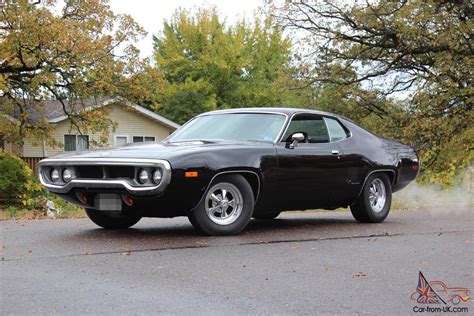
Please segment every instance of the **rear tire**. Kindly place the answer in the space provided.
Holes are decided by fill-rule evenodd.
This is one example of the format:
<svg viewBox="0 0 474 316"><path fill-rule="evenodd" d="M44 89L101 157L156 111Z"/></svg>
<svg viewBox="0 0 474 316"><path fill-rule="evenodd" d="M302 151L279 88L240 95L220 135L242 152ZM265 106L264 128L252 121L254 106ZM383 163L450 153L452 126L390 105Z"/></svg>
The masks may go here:
<svg viewBox="0 0 474 316"><path fill-rule="evenodd" d="M280 212L271 212L273 213L269 213L255 214L254 213L253 218L260 220L269 220L274 219L280 215L282 213Z"/></svg>
<svg viewBox="0 0 474 316"><path fill-rule="evenodd" d="M116 216L107 215L100 211L89 209L85 209L86 214L91 220L93 222L97 225L106 229L125 229L130 227L136 224L141 218L141 216L137 216L125 214L121 214Z"/></svg>
<svg viewBox="0 0 474 316"><path fill-rule="evenodd" d="M200 204L193 210L188 215L191 224L201 232L207 235L234 235L239 233L246 227L250 220L254 209L254 196L251 186L243 176L236 174L231 175L226 175L218 177L211 185Z"/></svg>
<svg viewBox="0 0 474 316"><path fill-rule="evenodd" d="M350 207L352 214L357 221L363 223L379 223L384 221L388 215L390 210L392 197L391 184L387 175L383 173L374 173L368 178L357 201Z"/></svg>

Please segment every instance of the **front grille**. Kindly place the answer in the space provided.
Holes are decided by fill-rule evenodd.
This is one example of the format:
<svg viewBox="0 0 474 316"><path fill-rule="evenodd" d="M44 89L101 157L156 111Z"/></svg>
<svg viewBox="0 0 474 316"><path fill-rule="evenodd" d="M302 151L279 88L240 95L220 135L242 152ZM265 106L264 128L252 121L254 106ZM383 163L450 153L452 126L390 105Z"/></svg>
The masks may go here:
<svg viewBox="0 0 474 316"><path fill-rule="evenodd" d="M104 176L103 170L101 166L97 166L86 165L82 166L79 166L75 167L77 171L77 178L94 179L100 179L104 178L103 174Z"/></svg>
<svg viewBox="0 0 474 316"><path fill-rule="evenodd" d="M107 166L106 169L106 176L107 178L128 179L133 179L135 176L135 171L133 166Z"/></svg>
<svg viewBox="0 0 474 316"><path fill-rule="evenodd" d="M135 168L132 166L99 166L81 165L75 167L77 171L77 178L88 179L133 179L135 176Z"/></svg>

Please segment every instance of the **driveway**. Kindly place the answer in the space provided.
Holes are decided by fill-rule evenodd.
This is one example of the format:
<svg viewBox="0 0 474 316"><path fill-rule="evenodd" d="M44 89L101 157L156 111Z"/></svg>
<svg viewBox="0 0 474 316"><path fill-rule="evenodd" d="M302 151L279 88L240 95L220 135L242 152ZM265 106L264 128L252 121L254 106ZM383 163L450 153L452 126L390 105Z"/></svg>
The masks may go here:
<svg viewBox="0 0 474 316"><path fill-rule="evenodd" d="M417 303L409 298L418 285L418 274L421 270L429 280L443 280L448 286L465 287L474 290L474 210L459 212L419 210L392 212L383 224L357 224L349 212L285 213L275 220L263 221L252 221L242 235L229 237L206 237L198 235L185 218L165 219L144 219L132 229L120 232L100 229L87 220L49 220L0 222L1 235L0 242L0 306L3 314L147 314L160 312L167 314L352 314L356 313L387 314L410 314ZM462 303L473 312L472 302Z"/></svg>

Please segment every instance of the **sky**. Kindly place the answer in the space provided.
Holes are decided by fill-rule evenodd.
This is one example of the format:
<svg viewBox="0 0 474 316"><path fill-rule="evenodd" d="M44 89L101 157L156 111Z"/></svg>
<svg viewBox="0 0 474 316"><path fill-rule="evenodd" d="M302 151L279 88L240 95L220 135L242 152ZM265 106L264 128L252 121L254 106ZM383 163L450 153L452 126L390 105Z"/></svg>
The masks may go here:
<svg viewBox="0 0 474 316"><path fill-rule="evenodd" d="M239 20L243 17L252 17L254 13L262 3L262 0L175 0L158 0L154 1L138 0L131 1L119 0L110 0L110 6L115 13L125 13L131 15L148 33L146 37L142 40L137 45L141 52L141 57L151 57L153 51L152 36L159 33L162 29L164 21L170 18L177 8L182 8L190 9L202 6L216 6L222 18L226 18L226 21L231 24Z"/></svg>

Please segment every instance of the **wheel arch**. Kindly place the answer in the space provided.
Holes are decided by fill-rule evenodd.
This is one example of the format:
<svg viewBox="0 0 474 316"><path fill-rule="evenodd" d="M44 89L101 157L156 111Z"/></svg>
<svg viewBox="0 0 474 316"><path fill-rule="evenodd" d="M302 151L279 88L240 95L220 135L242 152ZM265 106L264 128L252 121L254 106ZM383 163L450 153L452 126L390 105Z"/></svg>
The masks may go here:
<svg viewBox="0 0 474 316"><path fill-rule="evenodd" d="M247 181L251 187L254 195L254 201L256 205L260 194L261 185L261 181L259 173L257 171L244 169L240 169L238 170L230 170L218 171L211 179L207 185L201 197L196 205L191 209L193 210L200 204L211 186L214 181L220 177L226 175L230 175L235 174L243 176Z"/></svg>
<svg viewBox="0 0 474 316"><path fill-rule="evenodd" d="M384 171L380 171L381 173L385 173L388 177L390 181L392 187L393 187L396 181L396 172L393 170L387 169L389 170Z"/></svg>
<svg viewBox="0 0 474 316"><path fill-rule="evenodd" d="M363 191L367 181L369 177L373 174L377 173L381 173L387 175L391 183L392 188L393 187L396 181L396 174L395 170L389 169L376 169L378 170L373 170L369 172L366 176L359 192L357 196L351 205L353 205L359 198Z"/></svg>

